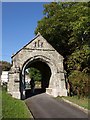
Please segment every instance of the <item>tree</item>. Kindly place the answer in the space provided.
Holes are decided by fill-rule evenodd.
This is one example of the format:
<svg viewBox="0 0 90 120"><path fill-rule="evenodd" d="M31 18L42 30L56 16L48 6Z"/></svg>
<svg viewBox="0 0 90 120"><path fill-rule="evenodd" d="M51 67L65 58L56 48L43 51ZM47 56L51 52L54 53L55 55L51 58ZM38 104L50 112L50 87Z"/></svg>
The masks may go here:
<svg viewBox="0 0 90 120"><path fill-rule="evenodd" d="M62 2L55 3L57 2L52 2L52 3L44 5L44 18L39 21L37 27L35 31L35 34L37 34L37 32L40 32L57 51L61 54L62 54L65 59L64 60L64 66L67 72L68 76L68 78L72 84L73 88L75 86L74 82L77 84L76 78L78 81L82 81L81 80L81 76L84 78L83 81L87 81L90 70L90 30L90 14L89 16L90 8L90 2L65 2L60 3ZM78 82L79 89L78 87L79 90L81 86L80 86L80 82ZM79 80L78 80L78 76L80 72L80 75ZM73 78L75 75L76 77L74 80ZM85 77L82 76L86 75L85 76ZM87 82L85 83L88 84ZM71 77L72 75L73 77ZM76 71L78 72L75 72Z"/></svg>
<svg viewBox="0 0 90 120"><path fill-rule="evenodd" d="M68 57L67 62L68 66L67 64L67 68L69 72L75 70L82 71L80 72L90 73L90 61L89 63L90 59L90 49L89 45L84 45L80 48L82 49L77 49Z"/></svg>
<svg viewBox="0 0 90 120"><path fill-rule="evenodd" d="M42 78L40 71L38 69L31 67L32 68L28 68L28 72L31 79L32 78L36 81L41 81L41 76Z"/></svg>
<svg viewBox="0 0 90 120"><path fill-rule="evenodd" d="M9 71L11 67L11 64L9 62L5 61L0 61L0 63L2 66L2 71Z"/></svg>
<svg viewBox="0 0 90 120"><path fill-rule="evenodd" d="M66 58L69 55L77 48L78 48L83 44L89 44L90 42L89 38L90 36L89 32L90 30L90 17L88 13L90 9L88 6L89 3L70 3L58 3L52 2L54 3L44 5L44 15L45 15L43 19L39 21L38 20L38 25L35 31L35 35L38 31L55 47L55 49L58 51ZM63 49L64 48L66 49Z"/></svg>

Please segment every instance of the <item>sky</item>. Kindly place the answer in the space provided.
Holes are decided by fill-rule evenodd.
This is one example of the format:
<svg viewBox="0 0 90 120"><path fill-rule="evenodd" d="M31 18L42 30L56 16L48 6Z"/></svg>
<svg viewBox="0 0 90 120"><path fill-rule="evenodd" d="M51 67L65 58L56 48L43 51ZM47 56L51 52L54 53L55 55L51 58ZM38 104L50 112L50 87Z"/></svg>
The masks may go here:
<svg viewBox="0 0 90 120"><path fill-rule="evenodd" d="M43 4L47 4L49 3L41 2L3 2L2 5L2 59L1 56L1 52L0 55L0 60L11 62L11 57L13 53L15 53L31 40L35 37L34 33L35 29L37 26L37 22L43 18L44 17L43 12L44 9Z"/></svg>

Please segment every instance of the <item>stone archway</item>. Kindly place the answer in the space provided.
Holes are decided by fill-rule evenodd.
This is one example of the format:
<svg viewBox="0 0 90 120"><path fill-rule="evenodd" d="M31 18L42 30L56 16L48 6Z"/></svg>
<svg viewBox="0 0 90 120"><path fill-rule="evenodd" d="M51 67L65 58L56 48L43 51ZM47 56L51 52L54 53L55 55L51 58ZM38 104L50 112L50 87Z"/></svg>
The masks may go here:
<svg viewBox="0 0 90 120"><path fill-rule="evenodd" d="M44 57L42 55L41 57L39 56L35 57L35 55L33 59L31 59L27 60L23 66L21 74L21 79L22 82L20 83L25 83L25 73L25 69L29 67L27 66L36 68L41 72L42 76L41 85L42 91L44 91L44 93L47 89L48 87L49 89L49 85L51 84L49 84L51 80L50 77L51 79L52 73L50 66L50 63L46 61ZM21 99L24 95L25 97L25 88L21 89L22 91L21 92L22 94ZM23 85L20 86L23 87ZM24 77L22 78L23 75Z"/></svg>
<svg viewBox="0 0 90 120"><path fill-rule="evenodd" d="M24 73L24 72L28 65L36 67L41 70L44 77L43 78L45 77L46 73L43 72L46 72L45 70L43 71L43 68L49 70L47 71L52 73L50 73L50 77L48 79L50 78L50 80L48 80L48 85L44 88L46 89L46 93L51 95L55 97L58 96L67 96L67 91L65 85L64 71L63 64L63 57L47 42L39 33L34 39L27 44L15 54L12 57L13 67L12 65L9 75L8 92L12 94L12 96L19 99L23 96L23 100L25 97L25 91L24 78L25 80ZM43 87L45 83L44 83L45 81L43 80ZM49 76L49 72L47 75Z"/></svg>

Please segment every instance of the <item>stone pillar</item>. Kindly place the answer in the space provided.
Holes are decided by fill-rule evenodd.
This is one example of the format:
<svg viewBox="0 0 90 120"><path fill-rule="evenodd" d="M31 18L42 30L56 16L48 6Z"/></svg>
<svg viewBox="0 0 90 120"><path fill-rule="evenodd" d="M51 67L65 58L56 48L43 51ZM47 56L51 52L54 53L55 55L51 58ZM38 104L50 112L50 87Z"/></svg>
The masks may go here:
<svg viewBox="0 0 90 120"><path fill-rule="evenodd" d="M21 76L20 87L21 99L25 99L26 95L25 97L25 75L22 74Z"/></svg>
<svg viewBox="0 0 90 120"><path fill-rule="evenodd" d="M10 71L9 72L9 80L7 88L8 94L9 92L12 96L13 97L19 99L21 99L20 88L20 71L17 69L12 67Z"/></svg>
<svg viewBox="0 0 90 120"><path fill-rule="evenodd" d="M9 80L7 86L7 92L12 95L13 91L14 81L14 73L11 71L9 71Z"/></svg>
<svg viewBox="0 0 90 120"><path fill-rule="evenodd" d="M46 88L46 93L53 96L53 97L62 96L67 96L67 92L66 88L65 83L64 73L63 72L59 72L59 73L54 74L51 78L52 83L51 81L49 88Z"/></svg>
<svg viewBox="0 0 90 120"><path fill-rule="evenodd" d="M60 75L59 83L60 87L59 86L60 89L58 91L58 95L61 96L67 96L67 91L66 87L65 80L64 72L61 72Z"/></svg>
<svg viewBox="0 0 90 120"><path fill-rule="evenodd" d="M54 75L52 74L49 82L49 86L50 87L46 88L46 92L48 95L52 95L53 97L52 92L54 81Z"/></svg>
<svg viewBox="0 0 90 120"><path fill-rule="evenodd" d="M20 88L20 74L21 73L18 72L14 73L14 82L13 91L12 95L14 98L21 99Z"/></svg>

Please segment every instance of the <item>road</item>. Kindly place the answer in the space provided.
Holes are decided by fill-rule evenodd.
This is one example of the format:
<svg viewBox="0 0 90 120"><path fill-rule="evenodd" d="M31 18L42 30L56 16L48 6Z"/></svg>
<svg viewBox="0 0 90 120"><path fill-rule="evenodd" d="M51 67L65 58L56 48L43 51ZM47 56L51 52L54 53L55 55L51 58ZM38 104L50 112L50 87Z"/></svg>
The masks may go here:
<svg viewBox="0 0 90 120"><path fill-rule="evenodd" d="M25 100L25 102L32 114L33 114L34 118L88 118L88 115L79 109L73 106L68 103L67 103L62 100L57 100L50 96L45 93L41 94L40 94L29 98Z"/></svg>

